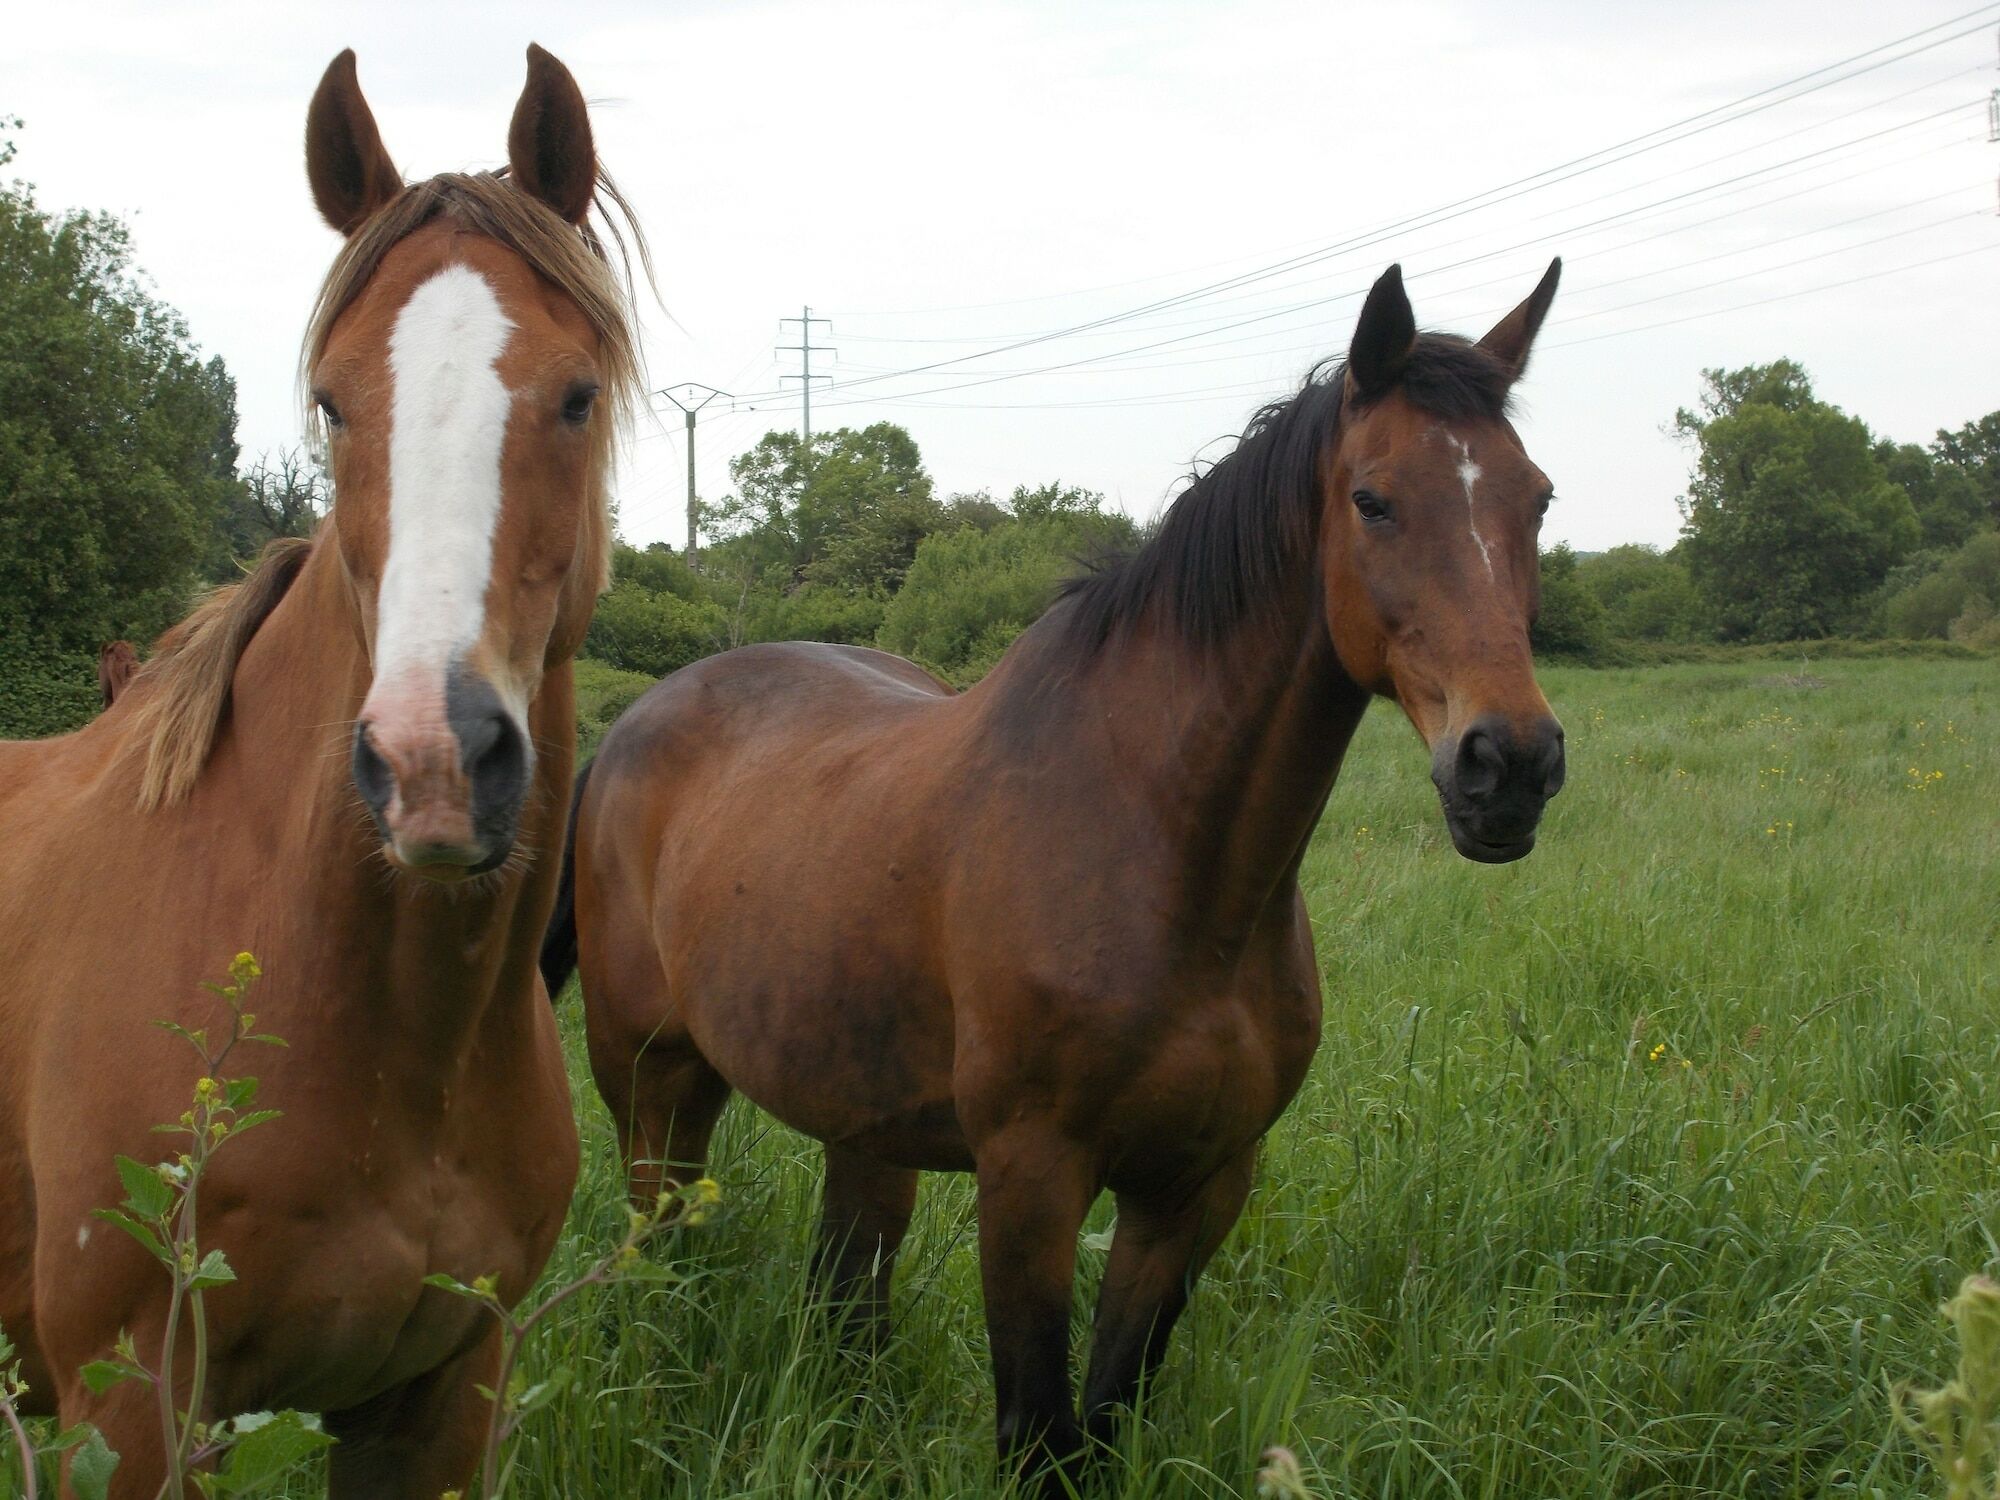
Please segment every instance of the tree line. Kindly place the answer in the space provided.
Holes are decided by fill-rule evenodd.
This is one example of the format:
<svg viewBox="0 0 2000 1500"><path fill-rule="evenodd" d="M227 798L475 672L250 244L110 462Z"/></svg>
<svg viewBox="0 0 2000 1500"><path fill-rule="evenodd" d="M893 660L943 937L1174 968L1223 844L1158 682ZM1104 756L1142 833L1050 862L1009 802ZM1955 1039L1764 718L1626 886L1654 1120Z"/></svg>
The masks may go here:
<svg viewBox="0 0 2000 1500"><path fill-rule="evenodd" d="M1769 364L1704 372L1697 405L1677 412L1674 427L1690 446L1693 464L1678 543L1665 551L1633 544L1582 557L1560 546L1543 556L1544 610L1537 644L1554 653L1588 661L1616 660L1636 646L1798 642L1840 637L1955 640L1979 648L2000 647L2000 410L1938 434L1928 446L1874 436L1864 421L1817 397L1805 369L1782 358Z"/></svg>
<svg viewBox="0 0 2000 1500"><path fill-rule="evenodd" d="M1781 359L1767 365L1704 372L1697 404L1675 415L1693 460L1680 540L1668 551L1633 544L1583 556L1560 544L1543 553L1538 650L1587 663L1628 660L1655 648L1881 637L1951 639L1977 647L2000 647L2000 411L1939 434L1928 447L1874 436L1863 421L1818 398L1801 366ZM976 679L1049 601L1059 580L1092 554L1135 545L1144 533L1091 492L1058 484L1018 488L1004 501L983 493L938 499L912 436L887 422L815 435L809 451L796 435L773 431L731 465L732 494L704 514L715 535L698 574L667 549L620 553L619 582L601 607L586 650L611 664L656 677L711 651L755 640L816 639L874 645L916 659L957 683Z"/></svg>
<svg viewBox="0 0 2000 1500"><path fill-rule="evenodd" d="M0 735L40 734L71 727L94 711L96 652L109 639L148 641L183 614L200 585L226 580L273 535L306 533L325 506L320 473L296 453L239 468L235 383L219 358L203 359L181 317L151 293L133 265L127 228L108 213L44 211L27 182L0 182ZM16 120L0 120L0 168L14 160Z"/></svg>

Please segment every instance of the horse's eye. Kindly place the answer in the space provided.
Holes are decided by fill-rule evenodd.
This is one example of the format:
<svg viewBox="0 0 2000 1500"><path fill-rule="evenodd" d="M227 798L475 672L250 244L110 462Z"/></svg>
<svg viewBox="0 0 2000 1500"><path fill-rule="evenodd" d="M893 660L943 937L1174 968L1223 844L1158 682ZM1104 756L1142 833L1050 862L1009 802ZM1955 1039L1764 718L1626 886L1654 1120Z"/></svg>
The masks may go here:
<svg viewBox="0 0 2000 1500"><path fill-rule="evenodd" d="M344 420L332 399L322 391L312 394L315 404L330 428L338 428L344 425Z"/></svg>
<svg viewBox="0 0 2000 1500"><path fill-rule="evenodd" d="M1539 497L1537 502L1536 513L1538 519L1545 517L1555 497L1552 491Z"/></svg>
<svg viewBox="0 0 2000 1500"><path fill-rule="evenodd" d="M1362 488L1354 492L1352 499L1357 511L1365 522L1375 523L1387 520L1390 514L1388 503L1371 491Z"/></svg>
<svg viewBox="0 0 2000 1500"><path fill-rule="evenodd" d="M562 418L567 423L580 426L588 420L599 389L597 385L580 385L571 389L565 399L562 409Z"/></svg>

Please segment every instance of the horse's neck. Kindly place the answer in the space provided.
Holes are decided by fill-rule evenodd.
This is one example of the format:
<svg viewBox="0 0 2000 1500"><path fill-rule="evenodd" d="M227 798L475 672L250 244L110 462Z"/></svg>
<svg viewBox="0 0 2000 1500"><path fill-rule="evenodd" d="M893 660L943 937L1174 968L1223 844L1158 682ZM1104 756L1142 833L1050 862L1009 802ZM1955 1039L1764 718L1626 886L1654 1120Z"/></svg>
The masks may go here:
<svg viewBox="0 0 2000 1500"><path fill-rule="evenodd" d="M340 955L315 1000L332 1026L366 1019L384 1024L419 1065L426 1054L462 1052L493 1019L496 1001L526 998L544 902L535 898L553 873L575 748L568 663L552 670L530 710L530 731L541 754L521 831L523 856L501 873L460 890L435 890L389 870L380 856L380 839L350 782L350 735L371 677L355 604L329 528L287 595L252 640L237 670L229 728L232 797L246 817L262 819L285 877L273 899L288 903L287 924L328 924L328 931L301 934L298 951Z"/></svg>
<svg viewBox="0 0 2000 1500"><path fill-rule="evenodd" d="M1199 647L1184 640L1154 612L1126 633L1115 633L1085 669L1058 689L1077 711L1077 721L1100 724L1106 776L1137 794L1170 844L1177 923L1190 934L1228 946L1243 941L1270 915L1289 917L1292 882L1369 697L1339 667L1320 610L1303 606L1282 619L1242 622L1221 643Z"/></svg>

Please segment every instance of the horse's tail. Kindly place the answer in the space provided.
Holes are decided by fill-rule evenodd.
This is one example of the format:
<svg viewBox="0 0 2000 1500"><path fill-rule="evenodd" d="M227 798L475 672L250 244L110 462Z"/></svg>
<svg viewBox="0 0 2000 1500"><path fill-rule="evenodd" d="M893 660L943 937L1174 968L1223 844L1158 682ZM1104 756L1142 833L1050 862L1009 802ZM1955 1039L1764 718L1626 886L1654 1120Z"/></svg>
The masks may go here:
<svg viewBox="0 0 2000 1500"><path fill-rule="evenodd" d="M576 776L563 848L562 864L554 908L540 949L539 964L551 1004L555 1001L576 970L578 961L578 940L575 910L575 867L577 830L582 800L594 761L585 763Z"/></svg>

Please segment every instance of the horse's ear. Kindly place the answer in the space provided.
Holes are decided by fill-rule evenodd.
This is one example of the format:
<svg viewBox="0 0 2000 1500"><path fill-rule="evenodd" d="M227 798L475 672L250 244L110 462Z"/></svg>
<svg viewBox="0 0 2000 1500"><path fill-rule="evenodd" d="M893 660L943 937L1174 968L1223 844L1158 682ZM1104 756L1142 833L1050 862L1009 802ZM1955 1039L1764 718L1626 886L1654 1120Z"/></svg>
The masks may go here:
<svg viewBox="0 0 2000 1500"><path fill-rule="evenodd" d="M1365 400L1381 395L1398 381L1415 342L1416 328L1412 308L1403 286L1400 264L1391 265L1372 287L1359 316L1349 352L1348 374L1357 394Z"/></svg>
<svg viewBox="0 0 2000 1500"><path fill-rule="evenodd" d="M1490 330L1479 342L1480 346L1496 356L1509 370L1511 379L1518 380L1525 372L1533 343L1550 307L1558 285L1562 264L1561 257L1555 257L1540 282L1529 296Z"/></svg>
<svg viewBox="0 0 2000 1500"><path fill-rule="evenodd" d="M327 68L309 106L305 143L307 171L315 203L326 222L342 235L350 235L403 189L401 176L381 142L377 127L359 86L353 49L343 50Z"/></svg>
<svg viewBox="0 0 2000 1500"><path fill-rule="evenodd" d="M572 224L581 224L589 212L596 188L597 168L593 139L584 98L567 68L548 52L532 42L527 49L528 71L525 87L513 115L508 138L510 172L517 183Z"/></svg>

